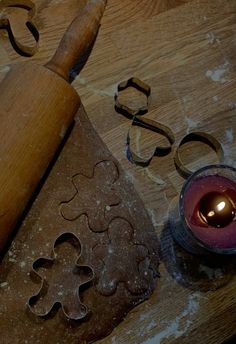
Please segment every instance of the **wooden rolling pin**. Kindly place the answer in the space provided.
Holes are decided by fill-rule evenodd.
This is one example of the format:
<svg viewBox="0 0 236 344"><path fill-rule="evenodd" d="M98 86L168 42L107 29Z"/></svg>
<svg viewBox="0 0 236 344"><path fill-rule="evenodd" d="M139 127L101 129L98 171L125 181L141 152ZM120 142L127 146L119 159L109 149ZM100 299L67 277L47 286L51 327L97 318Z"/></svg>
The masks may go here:
<svg viewBox="0 0 236 344"><path fill-rule="evenodd" d="M94 40L98 31L100 21L106 5L106 0L90 0L79 15L72 23L65 34L52 60L44 66L37 65L30 63L20 63L13 66L0 85L0 253L3 253L3 249L12 235L15 226L47 168L62 140L67 130L72 123L80 104L80 98L74 89L69 83L69 72L79 58L87 49Z"/></svg>

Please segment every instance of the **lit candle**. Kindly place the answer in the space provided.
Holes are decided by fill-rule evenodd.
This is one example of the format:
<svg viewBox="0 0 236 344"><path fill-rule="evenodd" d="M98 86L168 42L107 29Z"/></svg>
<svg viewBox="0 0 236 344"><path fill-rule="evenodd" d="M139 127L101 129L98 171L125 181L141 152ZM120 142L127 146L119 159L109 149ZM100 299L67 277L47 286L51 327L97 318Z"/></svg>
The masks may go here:
<svg viewBox="0 0 236 344"><path fill-rule="evenodd" d="M201 217L205 223L212 227L221 228L228 226L234 219L235 215L235 206L231 198L223 193L215 192L210 192L205 195L200 201L199 206L199 213Z"/></svg>
<svg viewBox="0 0 236 344"><path fill-rule="evenodd" d="M231 253L232 249L236 254L236 170L226 166L210 166L195 173L187 182L182 191L180 202L180 210L183 222L184 229L188 235L184 237L189 237L202 247L220 253Z"/></svg>

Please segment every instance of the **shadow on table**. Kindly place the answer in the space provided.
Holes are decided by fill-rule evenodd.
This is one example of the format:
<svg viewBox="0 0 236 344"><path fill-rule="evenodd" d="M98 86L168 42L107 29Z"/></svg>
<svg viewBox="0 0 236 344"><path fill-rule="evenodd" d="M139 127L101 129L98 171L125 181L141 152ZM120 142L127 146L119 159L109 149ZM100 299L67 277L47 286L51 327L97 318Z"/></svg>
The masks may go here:
<svg viewBox="0 0 236 344"><path fill-rule="evenodd" d="M161 251L161 259L170 275L180 284L185 287L195 291L204 291L215 290L224 286L233 278L236 273L236 256L224 256L212 254L208 256L199 256L191 254L178 245L174 240L172 236L169 222L167 222L162 232L160 241Z"/></svg>

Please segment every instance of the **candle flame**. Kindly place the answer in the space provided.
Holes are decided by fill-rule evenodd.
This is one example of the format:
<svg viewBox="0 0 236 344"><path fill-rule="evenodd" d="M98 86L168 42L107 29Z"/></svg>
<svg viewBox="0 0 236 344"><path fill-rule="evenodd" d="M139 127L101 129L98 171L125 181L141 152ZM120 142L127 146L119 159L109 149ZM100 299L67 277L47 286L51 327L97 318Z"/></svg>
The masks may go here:
<svg viewBox="0 0 236 344"><path fill-rule="evenodd" d="M226 207L226 203L223 201L219 203L216 207L219 212L221 211Z"/></svg>

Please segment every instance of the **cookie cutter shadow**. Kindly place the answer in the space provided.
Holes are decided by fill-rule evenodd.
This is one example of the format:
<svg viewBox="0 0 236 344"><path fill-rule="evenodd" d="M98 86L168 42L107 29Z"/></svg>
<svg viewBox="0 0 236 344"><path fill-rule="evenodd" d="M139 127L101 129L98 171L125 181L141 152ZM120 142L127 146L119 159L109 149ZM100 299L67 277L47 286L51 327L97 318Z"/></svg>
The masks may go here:
<svg viewBox="0 0 236 344"><path fill-rule="evenodd" d="M187 251L177 244L173 238L171 231L171 224L169 220L167 220L162 231L160 241L160 250L161 260L164 264L167 271L176 282L184 287L194 291L200 291L204 292L216 290L228 284L236 273L236 256L224 256L210 253L209 255L195 255Z"/></svg>

